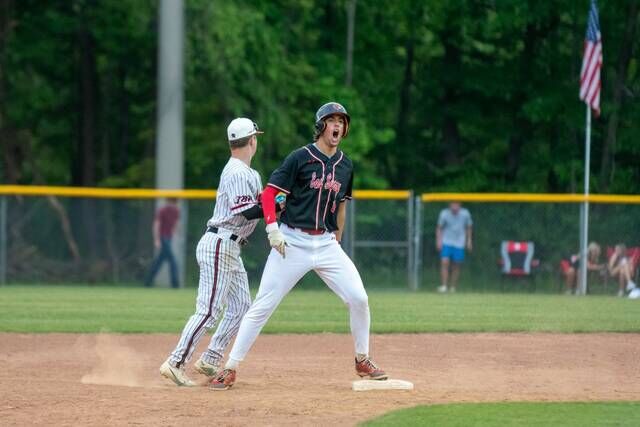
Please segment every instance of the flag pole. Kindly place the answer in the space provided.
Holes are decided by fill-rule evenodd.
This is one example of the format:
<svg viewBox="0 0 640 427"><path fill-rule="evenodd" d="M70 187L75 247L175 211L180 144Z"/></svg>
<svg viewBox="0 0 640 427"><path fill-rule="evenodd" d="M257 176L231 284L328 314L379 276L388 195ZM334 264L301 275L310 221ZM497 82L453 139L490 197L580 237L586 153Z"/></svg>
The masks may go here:
<svg viewBox="0 0 640 427"><path fill-rule="evenodd" d="M589 192L590 163L591 117L591 106L587 103L586 108L585 154L584 177L584 193L585 199L582 205L581 219L580 246L580 286L579 293L586 296L587 290L587 266L588 256L587 252L588 238L589 212L589 204L588 200Z"/></svg>

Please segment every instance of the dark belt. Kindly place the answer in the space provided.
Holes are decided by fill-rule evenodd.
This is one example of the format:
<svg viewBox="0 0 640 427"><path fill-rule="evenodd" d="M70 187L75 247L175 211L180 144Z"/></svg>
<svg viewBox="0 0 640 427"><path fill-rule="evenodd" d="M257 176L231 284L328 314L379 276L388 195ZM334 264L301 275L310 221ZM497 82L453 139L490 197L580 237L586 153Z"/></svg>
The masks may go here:
<svg viewBox="0 0 640 427"><path fill-rule="evenodd" d="M289 228L298 230L310 235L320 235L325 233L326 231L327 230L321 229L310 229L293 227L287 224L286 224Z"/></svg>
<svg viewBox="0 0 640 427"><path fill-rule="evenodd" d="M244 238L234 234L229 235L229 239L235 241L242 246L246 245L248 242L248 240ZM217 227L208 226L206 230L207 232L211 232L217 234L219 230Z"/></svg>

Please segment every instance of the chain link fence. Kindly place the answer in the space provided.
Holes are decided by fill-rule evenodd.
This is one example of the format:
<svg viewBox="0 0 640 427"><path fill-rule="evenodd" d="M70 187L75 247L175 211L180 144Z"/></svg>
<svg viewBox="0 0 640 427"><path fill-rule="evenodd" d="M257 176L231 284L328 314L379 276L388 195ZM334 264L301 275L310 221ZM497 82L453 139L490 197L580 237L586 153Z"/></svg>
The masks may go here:
<svg viewBox="0 0 640 427"><path fill-rule="evenodd" d="M157 202L155 198L77 197L58 195L11 195L0 196L0 283L69 284L116 284L141 287L154 257L152 225ZM435 231L439 212L448 205L448 201L425 201L423 197L414 197L410 191L396 192L359 191L348 205L347 223L342 245L358 267L366 287L374 288L435 290L439 283L439 257L435 245ZM462 292L487 292L522 289L525 281L502 277L500 270L500 245L503 240L532 241L535 245L534 258L540 261L532 277L537 292L561 292L560 260L578 252L580 203L475 201L463 203L473 217L473 249L463 265L459 288ZM606 263L607 249L621 242L629 247L640 246L640 202L628 203L591 203L589 239L600 243L603 249L601 261ZM197 287L198 268L194 250L214 207L213 197L203 198L186 198L179 200L182 216L175 245L180 263L181 284L188 287ZM243 250L242 256L252 287L257 287L269 249L262 221ZM324 286L314 273L309 273L298 286L311 287ZM604 293L603 277L590 277L590 290Z"/></svg>
<svg viewBox="0 0 640 427"><path fill-rule="evenodd" d="M467 253L460 279L459 290L478 292L511 291L529 291L534 289L538 292L556 293L564 290L560 262L579 252L580 218L581 203L534 202L508 203L478 201L462 204L470 211L473 221L473 250ZM591 203L590 207L589 240L597 242L603 248L599 263L607 263L607 254L617 244L622 243L629 247L640 246L640 204ZM434 291L440 283L440 261L435 242L437 221L440 210L448 206L447 202L422 203L421 237L421 254L419 262L420 288ZM534 243L534 259L538 262L530 277L506 277L501 272L501 245L502 241L529 241ZM589 293L615 293L617 286L613 279L604 274L589 274Z"/></svg>

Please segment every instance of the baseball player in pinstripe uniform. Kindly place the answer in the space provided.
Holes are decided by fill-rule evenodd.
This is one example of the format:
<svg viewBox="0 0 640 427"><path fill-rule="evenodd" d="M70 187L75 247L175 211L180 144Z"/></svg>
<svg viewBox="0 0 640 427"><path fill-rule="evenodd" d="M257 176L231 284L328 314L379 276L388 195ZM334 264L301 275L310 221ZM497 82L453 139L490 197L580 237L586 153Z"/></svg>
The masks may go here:
<svg viewBox="0 0 640 427"><path fill-rule="evenodd" d="M320 107L316 113L314 142L293 151L273 173L263 193L262 204L268 237L272 249L264 269L258 293L251 307L242 320L238 334L224 369L211 383L213 390L226 390L235 383L237 366L242 361L270 316L284 297L307 272L314 270L334 293L335 292L349 308L351 332L354 339L355 355L355 371L358 376L376 380L386 380L388 375L369 358L369 339L370 317L368 297L357 269L339 244L346 218L346 201L351 198L353 178L353 164L337 146L348 133L350 117L343 106L333 101ZM276 221L274 197L280 191L287 194L286 208L281 217L281 226Z"/></svg>
<svg viewBox="0 0 640 427"><path fill-rule="evenodd" d="M221 175L213 216L207 223L207 229L197 245L196 255L200 270L198 293L195 312L185 326L177 346L160 368L160 374L180 386L192 386L196 384L186 376L184 369L200 339L218 320L225 306L227 307L207 349L195 364L195 370L209 378L215 377L218 372L218 365L226 347L237 332L242 318L251 304L247 275L241 257L241 247L247 243L247 239L254 230L259 219L263 216L259 201L262 185L259 173L249 166L257 148L257 135L262 133L254 122L246 118L237 118L230 123L227 130L231 156Z"/></svg>

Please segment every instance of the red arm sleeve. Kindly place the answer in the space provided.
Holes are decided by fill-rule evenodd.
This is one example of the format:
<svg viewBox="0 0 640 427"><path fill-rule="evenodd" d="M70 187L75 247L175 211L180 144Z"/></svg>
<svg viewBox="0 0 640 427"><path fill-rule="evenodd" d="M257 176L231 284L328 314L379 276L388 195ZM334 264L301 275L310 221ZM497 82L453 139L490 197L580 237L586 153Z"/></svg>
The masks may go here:
<svg viewBox="0 0 640 427"><path fill-rule="evenodd" d="M264 216L265 222L267 225L276 222L276 217L275 198L278 192L276 188L268 186L262 191L261 198L262 208Z"/></svg>

